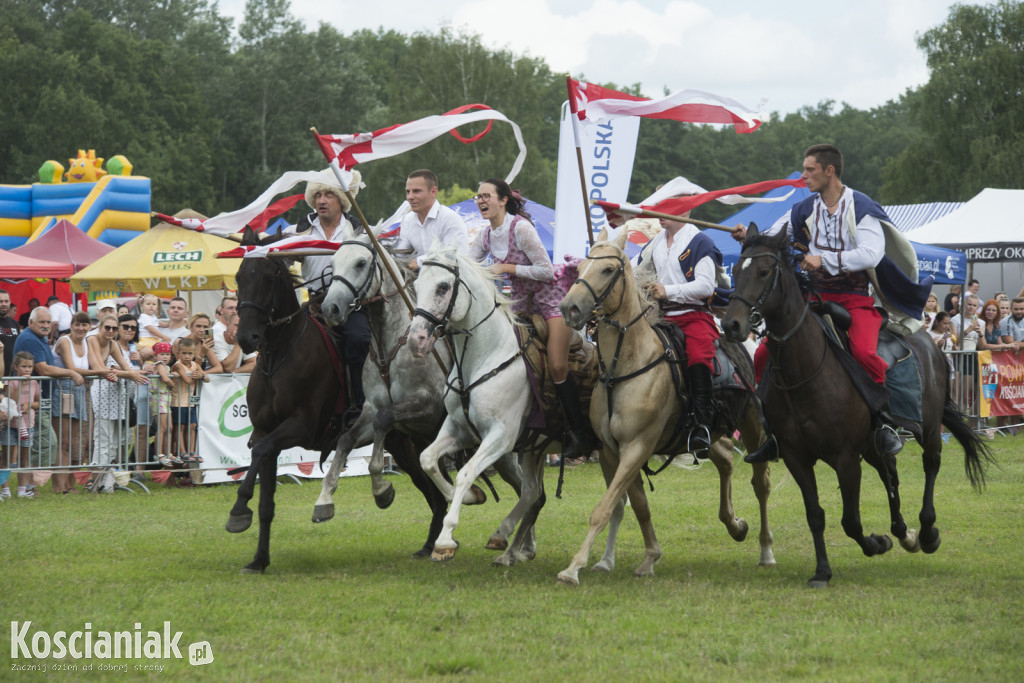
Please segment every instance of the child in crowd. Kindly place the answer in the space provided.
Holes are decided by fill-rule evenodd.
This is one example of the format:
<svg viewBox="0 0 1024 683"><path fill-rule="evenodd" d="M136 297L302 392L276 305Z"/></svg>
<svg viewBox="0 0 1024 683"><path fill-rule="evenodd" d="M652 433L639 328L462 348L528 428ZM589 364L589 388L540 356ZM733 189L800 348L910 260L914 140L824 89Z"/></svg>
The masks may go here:
<svg viewBox="0 0 1024 683"><path fill-rule="evenodd" d="M160 341L170 342L171 338L159 328L168 326L166 322L161 322L158 317L159 307L159 300L154 294L144 294L139 301L140 313L138 317L139 333L138 345L140 349L150 348Z"/></svg>
<svg viewBox="0 0 1024 683"><path fill-rule="evenodd" d="M156 450L159 462L165 467L171 467L176 464L181 464L181 460L173 453L171 446L172 441L171 437L170 410L172 393L175 383L170 374L172 350L171 343L160 341L153 346L156 361L147 361L144 366L144 372L148 375L157 375L159 379L156 383L154 409L157 419Z"/></svg>
<svg viewBox="0 0 1024 683"><path fill-rule="evenodd" d="M30 379L33 373L35 363L34 356L28 352L22 351L15 354L12 362L14 374L21 378L12 382L8 388L10 396L18 406L20 414L18 420L19 463L21 468L28 468L30 464L30 453L34 432L35 410L39 408L40 386L38 381ZM28 483L32 476L29 472L19 473L17 496L23 498L34 498L33 486Z"/></svg>
<svg viewBox="0 0 1024 683"><path fill-rule="evenodd" d="M20 441L18 430L20 411L15 401L7 397L4 385L0 382L0 424L0 446L3 450L0 454L0 492L0 502L11 497L9 486L10 469L12 458L17 458L18 448Z"/></svg>
<svg viewBox="0 0 1024 683"><path fill-rule="evenodd" d="M171 370L177 375L170 402L172 421L176 429L179 455L184 463L201 463L203 459L195 453L197 422L197 405L201 381L209 382L209 378L195 359L196 352L194 340L189 337L182 337L178 343L178 361Z"/></svg>

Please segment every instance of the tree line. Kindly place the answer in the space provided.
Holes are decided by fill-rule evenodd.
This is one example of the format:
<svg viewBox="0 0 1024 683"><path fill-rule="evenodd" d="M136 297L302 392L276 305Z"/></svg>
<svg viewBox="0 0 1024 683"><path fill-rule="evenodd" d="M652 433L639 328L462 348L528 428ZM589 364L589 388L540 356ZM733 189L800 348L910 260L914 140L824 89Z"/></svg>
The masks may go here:
<svg viewBox="0 0 1024 683"><path fill-rule="evenodd" d="M0 146L0 183L30 183L45 159L65 160L80 148L95 148L99 156L126 155L138 174L152 178L153 209L171 213L188 206L208 215L245 206L284 171L323 168L325 163L308 130L314 125L323 133L357 133L440 113L468 103L484 102L519 124L530 153L515 184L530 198L552 207L554 203L560 105L565 98L564 74L552 72L543 60L483 46L478 36L449 29L411 35L384 30L343 33L325 23L309 31L291 14L289 0L250 0L238 28L207 0L45 0L33 3L0 0ZM1018 104L1024 82L1024 3L1004 0L988 6L953 6L947 21L918 38L931 72L929 83L869 111L826 100L784 116L773 114L754 135L737 135L730 129L643 119L629 200L638 201L671 176L684 175L711 189L785 176L800 167L802 149L816 142L836 143L847 157L846 182L885 203L967 200L984 187L1024 187L1024 110ZM405 175L414 168L433 168L450 195L470 194L482 178L505 175L517 150L509 127L496 125L488 136L468 146L448 135L401 157L372 162L361 167L367 186L359 201L371 221L388 215L403 200ZM707 207L705 218L723 218L731 209ZM642 95L638 88L606 85Z"/></svg>

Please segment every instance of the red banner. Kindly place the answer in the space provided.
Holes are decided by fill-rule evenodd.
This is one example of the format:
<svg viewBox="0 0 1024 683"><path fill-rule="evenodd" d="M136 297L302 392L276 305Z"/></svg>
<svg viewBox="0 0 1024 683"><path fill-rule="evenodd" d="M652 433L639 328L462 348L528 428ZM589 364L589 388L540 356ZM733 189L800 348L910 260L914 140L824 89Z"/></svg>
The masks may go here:
<svg viewBox="0 0 1024 683"><path fill-rule="evenodd" d="M1024 416L1024 356L1010 351L978 351L979 377L982 400L980 413L982 417L995 416Z"/></svg>

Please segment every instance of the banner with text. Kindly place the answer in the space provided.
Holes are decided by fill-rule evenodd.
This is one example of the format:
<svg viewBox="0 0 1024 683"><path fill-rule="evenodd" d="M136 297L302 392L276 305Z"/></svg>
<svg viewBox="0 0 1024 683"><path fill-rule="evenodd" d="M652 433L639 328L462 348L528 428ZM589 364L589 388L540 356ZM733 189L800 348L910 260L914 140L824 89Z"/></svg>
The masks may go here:
<svg viewBox="0 0 1024 683"><path fill-rule="evenodd" d="M239 479L244 474L228 475L226 470L250 465L250 454L248 440L253 429L246 400L249 375L245 374L210 375L210 382L203 385L199 412L198 445L204 460L200 467L204 470L203 483L216 483ZM325 463L322 472L319 463L319 453L296 447L282 451L278 459L278 473L308 478L323 478L333 459L333 453ZM373 447L365 446L349 453L347 466L340 476L359 476L368 474L368 462ZM295 410L303 410L303 406L295 406Z"/></svg>
<svg viewBox="0 0 1024 683"><path fill-rule="evenodd" d="M1024 357L1011 351L979 351L978 355L981 403L980 412L981 417L998 416L1024 416Z"/></svg>

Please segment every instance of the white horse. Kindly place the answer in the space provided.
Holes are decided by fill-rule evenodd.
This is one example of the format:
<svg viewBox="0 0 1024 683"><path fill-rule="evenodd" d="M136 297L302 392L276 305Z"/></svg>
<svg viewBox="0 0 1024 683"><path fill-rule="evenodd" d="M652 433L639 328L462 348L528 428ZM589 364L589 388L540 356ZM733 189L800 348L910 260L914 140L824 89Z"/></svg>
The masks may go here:
<svg viewBox="0 0 1024 683"><path fill-rule="evenodd" d="M410 314L401 300L398 287L384 271L380 256L364 232L346 237L332 257L333 280L320 308L328 323L334 326L344 323L352 311L361 307L367 311L372 333L370 357L364 367L363 382L366 398L363 411L353 426L340 437L334 461L325 478L314 511L313 522L330 520L334 513L333 495L336 490L338 477L352 448L373 442L369 469L373 495L379 507L388 508L394 497L393 485L383 477L385 440L389 434L399 433L412 439L417 451L434 440L445 415L443 399L446 370L432 357L413 357L406 342ZM402 468L424 494L433 514L427 541L417 555L430 554L448 502L422 470L418 458L412 462L400 462ZM511 455L494 463L498 473L520 494L522 485L522 473L516 460ZM385 253L383 255L410 295L416 295L408 272ZM500 528L490 539L488 547L499 549L506 547L511 527L503 533ZM449 352L441 345L437 355L446 369L451 365ZM474 503L485 499L481 490L473 488Z"/></svg>

